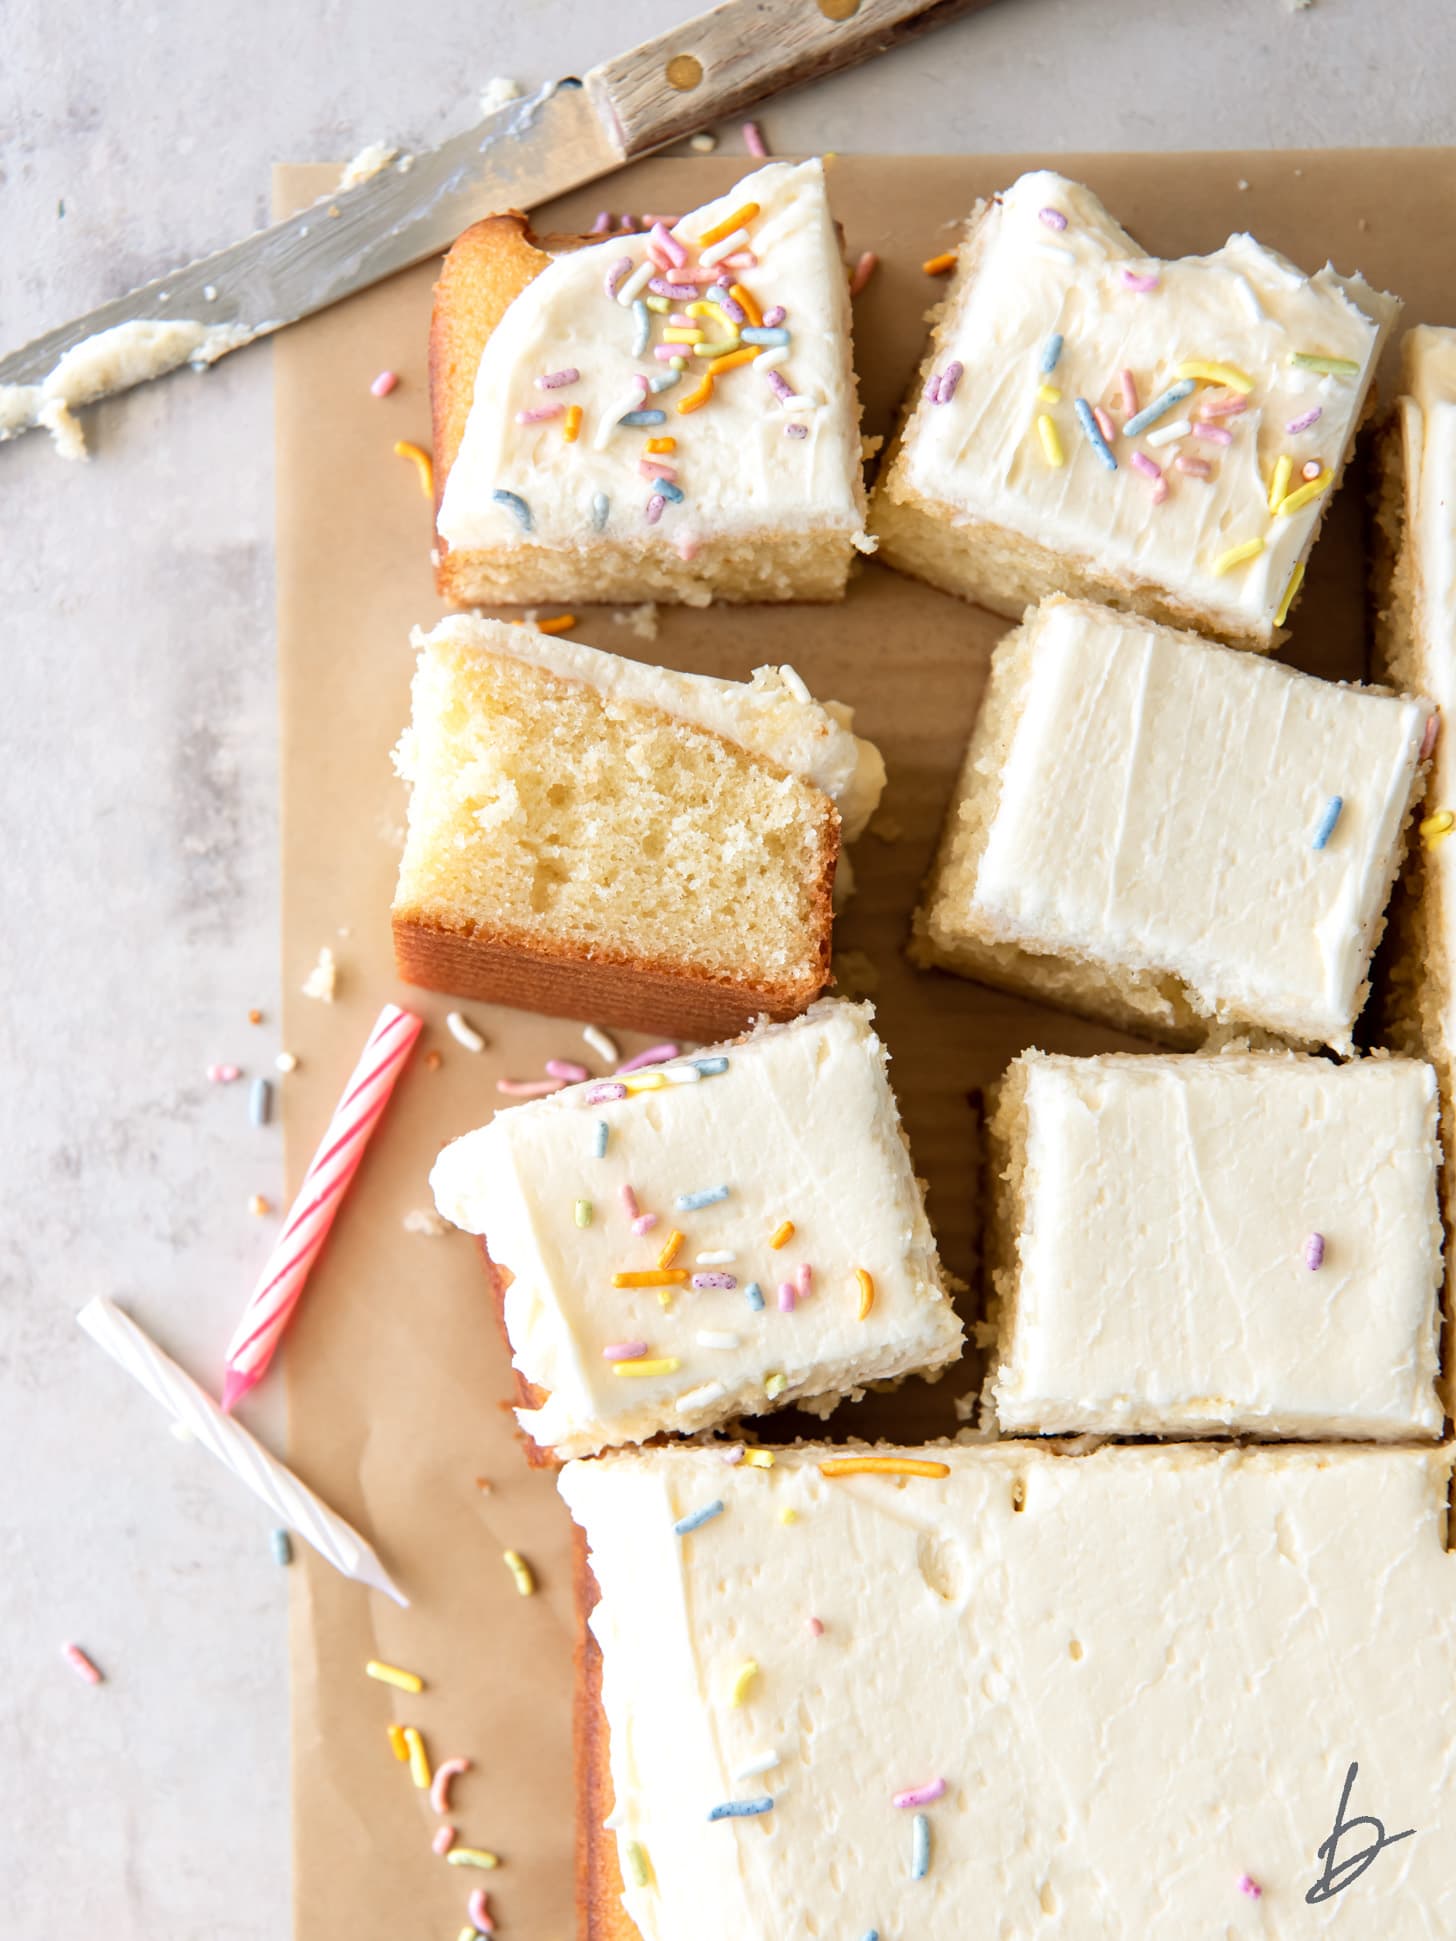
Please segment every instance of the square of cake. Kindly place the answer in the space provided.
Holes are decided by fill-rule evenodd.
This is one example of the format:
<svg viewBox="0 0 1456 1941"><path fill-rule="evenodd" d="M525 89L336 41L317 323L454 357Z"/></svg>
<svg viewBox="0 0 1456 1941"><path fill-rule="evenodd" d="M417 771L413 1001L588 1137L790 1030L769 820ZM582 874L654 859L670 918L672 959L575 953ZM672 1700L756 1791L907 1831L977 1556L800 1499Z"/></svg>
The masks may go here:
<svg viewBox="0 0 1456 1941"><path fill-rule="evenodd" d="M839 846L861 832L878 802L885 774L877 749L853 734L849 709L816 702L792 668L759 668L750 684L675 673L522 627L459 616L417 635L412 722L395 755L412 795L392 919L397 966L405 980L462 996L701 1040L742 1030L759 1014L781 1019L803 1011L829 981L834 892L848 874Z"/></svg>
<svg viewBox="0 0 1456 1941"><path fill-rule="evenodd" d="M449 251L436 290L430 342L440 593L457 604L551 601L821 601L841 598L856 549L867 549L858 398L852 359L848 283L820 162L771 163L692 215L655 221L646 233L537 241L520 215L496 215L472 226Z"/></svg>
<svg viewBox="0 0 1456 1941"><path fill-rule="evenodd" d="M1216 1031L1254 1028L1300 1045L1348 1050L1412 808L1423 786L1427 703L1326 681L1114 611L1054 596L999 643L911 946L914 957L1181 1045L1199 1044Z"/></svg>
<svg viewBox="0 0 1456 1941"><path fill-rule="evenodd" d="M1159 1941L1346 1933L1365 1941L1416 1941L1456 1933L1456 1789L1449 1783L1456 1732L1456 1559L1446 1548L1452 1449L1108 1447L1080 1456L1009 1443L896 1449L802 1444L772 1451L772 1467L727 1467L715 1451L662 1447L569 1464L558 1485L590 1548L580 1579L579 1890L583 1941L799 1941L806 1935L993 1941L1048 1934L1076 1941Z"/></svg>
<svg viewBox="0 0 1456 1941"><path fill-rule="evenodd" d="M878 1381L939 1369L960 1356L963 1334L946 1292L870 1007L826 999L794 1023L763 1026L742 1041L616 1080L575 1085L551 1097L507 1110L442 1151L430 1178L440 1212L483 1240L495 1272L515 1368L532 1404L517 1411L521 1426L539 1449L570 1457L671 1432L693 1432L792 1403L822 1404Z"/></svg>
<svg viewBox="0 0 1456 1941"><path fill-rule="evenodd" d="M1146 255L1089 190L1048 171L1033 171L974 211L899 437L873 501L871 521L884 561L1012 618L1052 590L1082 595L1261 651L1274 647L1360 423L1383 342L1400 308L1396 300L1326 266L1311 277L1243 233L1210 255L1165 261Z"/></svg>
<svg viewBox="0 0 1456 1941"><path fill-rule="evenodd" d="M1027 1051L1002 1080L990 1122L993 1316L997 1338L987 1396L1003 1434L1087 1432L1185 1437L1237 1433L1273 1438L1436 1438L1444 1417L1437 1390L1443 1240L1437 1205L1437 1089L1430 1064L1382 1055L1342 1064L1292 1053L1054 1056Z"/></svg>

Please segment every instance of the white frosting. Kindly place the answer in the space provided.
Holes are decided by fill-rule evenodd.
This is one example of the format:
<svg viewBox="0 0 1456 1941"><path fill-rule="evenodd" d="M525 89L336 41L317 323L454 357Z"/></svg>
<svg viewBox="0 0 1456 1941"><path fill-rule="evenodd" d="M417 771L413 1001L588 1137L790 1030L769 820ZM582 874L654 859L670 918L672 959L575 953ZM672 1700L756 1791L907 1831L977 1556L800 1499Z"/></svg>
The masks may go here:
<svg viewBox="0 0 1456 1941"><path fill-rule="evenodd" d="M375 141L365 145L342 169L335 193L344 192L360 185L382 172L400 154L397 146Z"/></svg>
<svg viewBox="0 0 1456 1941"><path fill-rule="evenodd" d="M1207 1013L1344 1050L1361 1000L1372 942L1389 890L1428 710L1421 702L1339 685L1082 603L1053 599L1031 621L1032 670L999 783L999 798L976 878L971 917L978 934L1044 952L1079 955L1120 968L1176 973ZM1344 803L1325 847L1312 840L1333 796Z"/></svg>
<svg viewBox="0 0 1456 1941"><path fill-rule="evenodd" d="M726 1072L611 1102L590 1103L591 1084L497 1114L492 1123L445 1148L430 1178L439 1209L457 1225L485 1236L493 1261L512 1275L504 1318L519 1372L550 1394L539 1409L517 1412L535 1441L570 1456L668 1431L690 1431L788 1400L850 1390L866 1380L941 1364L960 1354L961 1329L939 1283L935 1251L868 1008L828 999L791 1024L768 1027L726 1050ZM733 1287L671 1288L665 1309L655 1288L613 1286L616 1272L651 1270L674 1228L686 1236L672 1267L732 1277ZM646 1359L679 1362L661 1374L619 1376L602 1349L632 1341L646 1344ZM812 1289L791 1312L780 1311L778 1289L808 1264ZM626 1185L657 1225L638 1237L621 1197ZM724 1186L728 1198L695 1210L678 1209L676 1199ZM875 1298L862 1321L856 1268L871 1274ZM769 1240L784 1219L794 1222L793 1237L775 1251ZM605 1156L594 1156L597 1122L610 1129ZM575 1202L591 1202L590 1225L576 1225ZM731 1262L697 1263L700 1253L731 1254ZM750 1282L762 1290L763 1309L750 1305Z"/></svg>
<svg viewBox="0 0 1456 1941"><path fill-rule="evenodd" d="M1048 170L1025 174L990 206L972 241L972 266L954 288L937 334L935 372L958 361L965 370L948 405L919 401L907 428L896 482L949 507L962 519L993 522L1130 579L1155 585L1236 629L1270 633L1297 564L1308 551L1329 493L1292 515L1272 518L1268 503L1272 469L1286 452L1295 462L1292 487L1311 458L1337 471L1360 418L1380 347L1398 312L1398 302L1327 266L1311 278L1243 234L1205 258L1149 259L1088 190ZM1106 409L1120 435L1125 413L1119 373L1131 369L1142 408L1171 386L1184 359L1231 364L1254 381L1244 413L1217 420L1233 433L1227 447L1200 441L1195 426L1172 444L1114 438L1118 470L1109 472L1078 424L1075 399ZM1359 375L1324 375L1289 364L1297 351L1352 360ZM1265 541L1260 556L1218 575L1213 563L1232 547L1256 537ZM1161 467L1169 490L1165 502L1154 504L1153 483L1130 464L1135 448ZM1055 425L1066 460L1058 469L1043 454L1036 422L1044 412ZM1148 428L1154 435L1191 418L1201 402L1195 393ZM1212 465L1209 480L1184 474L1173 463L1180 453ZM1042 374L1043 352L1054 333L1064 342L1053 371ZM1322 415L1309 429L1292 435L1285 429L1317 406ZM1146 294L1126 286L1126 272L1158 279ZM1059 231L1040 219L1044 208L1067 218ZM1059 402L1038 398L1043 383L1061 392Z"/></svg>
<svg viewBox="0 0 1456 1941"><path fill-rule="evenodd" d="M1380 1057L1343 1065L1292 1055L1050 1057L1028 1052L1019 1125L1018 1251L991 1390L1002 1431L1191 1434L1236 1430L1274 1437L1439 1436L1443 1412L1436 1396L1442 1235L1437 1210L1436 1080L1430 1065ZM1311 1234L1322 1236L1323 1262L1312 1272L1305 1256Z"/></svg>
<svg viewBox="0 0 1456 1941"><path fill-rule="evenodd" d="M906 1451L949 1463L948 1478L822 1477L817 1461L847 1452L817 1445L778 1451L773 1469L728 1469L714 1452L664 1448L569 1465L558 1486L588 1538L602 1598L590 1622L604 1649L603 1692L627 1910L644 1941L799 1941L806 1935L972 1941L1058 1935L1076 1941L1170 1941L1247 1936L1437 1937L1456 1933L1456 1785L1456 1560L1443 1549L1451 1451L1113 1449L1074 1459L1010 1444ZM1359 1764L1344 1817L1375 1816L1392 1843L1334 1897L1310 1906L1351 1763ZM911 1878L912 1812L892 1806L894 1794L941 1778L947 1791L928 1806L930 1869ZM759 1795L775 1802L761 1818L708 1822L712 1806ZM1334 1862L1353 1861L1376 1832L1366 1821L1338 1839ZM725 1511L685 1538L673 1521L718 1499ZM642 1847L651 1879L632 1884L630 1844ZM731 1693L746 1659L759 1667L739 1705Z"/></svg>
<svg viewBox="0 0 1456 1941"><path fill-rule="evenodd" d="M561 253L511 302L484 348L467 425L443 494L438 531L454 549L582 545L598 530L615 537L654 535L675 545L717 535L831 528L859 534L863 521L858 414L850 362L847 284L819 161L770 164L677 224L672 235L688 243L749 200L760 206L748 226L756 267L725 271L726 282L741 281L765 311L782 304L790 337L786 359L773 367L802 403L787 407L754 363L720 374L708 404L684 415L675 408L694 390L707 364L684 347L685 366L679 383L642 403L667 415L659 426L606 428L634 405L633 377L662 378L672 367L652 354L673 314L686 314L687 298L650 315L651 341L644 355L633 356L637 319L604 291L608 270L625 258L636 268L645 261L646 237L632 235ZM683 502L666 504L656 528L644 524L652 483L638 468L653 455L675 468ZM582 407L581 435L567 444L561 417L520 425L516 413L557 405ZM515 512L491 497L498 488L517 494L531 510L529 535ZM579 382L543 392L535 380L567 367L579 370ZM648 455L645 441L666 435L677 439L673 453ZM593 528L593 502L601 494L611 503L604 526ZM721 324L696 318L710 342L727 341ZM790 425L807 427L803 438L786 435Z"/></svg>
<svg viewBox="0 0 1456 1941"><path fill-rule="evenodd" d="M813 784L837 804L845 842L858 838L877 807L885 784L885 766L876 746L852 733L853 710L838 702L816 702L791 669L765 667L755 670L751 684L686 674L624 658L562 637L469 616L451 616L427 633L416 628L411 643L421 652L435 642L509 656L533 664L558 677L587 683L607 699L652 708L715 733ZM414 779L408 733L396 762L404 779Z"/></svg>

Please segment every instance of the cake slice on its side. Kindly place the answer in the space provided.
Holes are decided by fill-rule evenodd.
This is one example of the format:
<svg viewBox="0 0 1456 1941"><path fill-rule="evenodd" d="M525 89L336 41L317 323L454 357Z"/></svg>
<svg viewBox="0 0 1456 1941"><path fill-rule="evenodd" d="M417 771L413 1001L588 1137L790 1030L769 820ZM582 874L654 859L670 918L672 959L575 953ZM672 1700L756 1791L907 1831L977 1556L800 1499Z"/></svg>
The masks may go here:
<svg viewBox="0 0 1456 1941"><path fill-rule="evenodd" d="M1403 845L1408 812L1423 790L1424 702L1324 681L1110 610L1052 597L1000 643L916 927L912 956L1178 1045L1197 1045L1220 1031L1255 1029L1298 1044L1348 1050Z"/></svg>
<svg viewBox="0 0 1456 1941"><path fill-rule="evenodd" d="M792 1403L831 1402L867 1384L940 1369L961 1354L962 1330L941 1283L939 1263L869 1007L827 999L794 1023L763 1027L739 1042L616 1081L592 1082L508 1111L444 1149L431 1176L438 1207L456 1225L483 1236L504 1291L503 1317L516 1369L533 1403L517 1413L536 1446L569 1457L670 1432L694 1432Z"/></svg>
<svg viewBox="0 0 1456 1941"><path fill-rule="evenodd" d="M1113 1447L1078 1456L1009 1443L903 1448L803 1444L769 1451L771 1468L726 1467L718 1450L660 1447L569 1464L558 1484L590 1547L578 1615L601 1649L599 1693L589 1644L577 1723L581 1931L586 1941L796 1941L811 1933L914 1935L921 1941L999 1941L1020 1908L1023 1927L1106 1941L1226 1935L1285 1913L1310 1934L1357 1916L1356 1932L1392 1941L1456 1932L1456 1797L1448 1777L1456 1720L1456 1628L1440 1620L1456 1588L1456 1559L1445 1549L1452 1449Z"/></svg>
<svg viewBox="0 0 1456 1941"><path fill-rule="evenodd" d="M870 520L887 563L1013 618L1049 592L1067 591L1261 651L1276 645L1322 519L1352 448L1383 343L1400 309L1397 300L1326 267L1310 278L1248 235L1234 235L1213 255L1164 261L1146 256L1089 190L1048 171L1034 171L975 211L897 442L875 493Z"/></svg>
<svg viewBox="0 0 1456 1941"><path fill-rule="evenodd" d="M672 673L519 627L457 617L419 635L412 724L395 758L411 789L408 831L392 915L398 970L408 981L482 1000L704 1039L743 1029L755 1016L792 1017L816 998L829 980L833 890L841 836L857 836L876 806L885 775L877 750L851 733L849 710L815 702L791 670L759 669L751 685Z"/></svg>
<svg viewBox="0 0 1456 1941"><path fill-rule="evenodd" d="M455 603L838 600L858 548L868 549L847 282L820 162L772 163L673 227L602 240L532 238L523 216L498 214L468 229L448 254L436 291L431 337L440 594Z"/></svg>
<svg viewBox="0 0 1456 1941"><path fill-rule="evenodd" d="M1444 1414L1436 1392L1443 1236L1437 1210L1437 1094L1430 1065L1380 1056L1341 1065L1293 1054L1051 1056L1030 1050L1010 1066L990 1120L993 1207L991 1261L997 1341L987 1395L1002 1433L1401 1439L1438 1437Z"/></svg>

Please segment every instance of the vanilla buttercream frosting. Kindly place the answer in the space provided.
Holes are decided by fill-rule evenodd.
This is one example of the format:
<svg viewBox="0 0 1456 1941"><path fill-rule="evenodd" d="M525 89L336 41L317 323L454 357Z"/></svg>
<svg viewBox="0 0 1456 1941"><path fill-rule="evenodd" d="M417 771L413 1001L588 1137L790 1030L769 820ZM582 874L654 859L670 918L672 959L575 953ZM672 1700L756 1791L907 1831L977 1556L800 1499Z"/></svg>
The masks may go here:
<svg viewBox="0 0 1456 1941"><path fill-rule="evenodd" d="M793 1023L763 1027L744 1040L623 1081L574 1085L550 1098L498 1112L490 1124L445 1147L430 1177L439 1210L458 1227L484 1236L492 1261L509 1275L503 1315L517 1371L545 1397L517 1415L532 1439L567 1456L708 1426L785 1402L848 1393L867 1381L940 1366L960 1354L961 1329L941 1284L937 1257L868 1006L824 999Z"/></svg>
<svg viewBox="0 0 1456 1941"><path fill-rule="evenodd" d="M1207 256L1162 260L1144 253L1089 190L1049 170L1026 173L980 213L936 333L931 380L912 413L888 490L895 499L909 492L937 504L954 521L987 521L1127 579L1160 588L1188 610L1271 642L1361 415L1382 344L1398 313L1399 302L1328 266L1309 276L1244 233ZM1304 489L1307 465L1325 483L1281 516L1272 502ZM1106 415L1103 429L1086 430L1077 400ZM1144 425L1141 418L1176 385L1184 391ZM938 404L931 395L954 366L952 395ZM1258 552L1235 563L1228 556L1257 540Z"/></svg>
<svg viewBox="0 0 1456 1941"><path fill-rule="evenodd" d="M1107 1448L1081 1457L1007 1444L871 1451L808 1445L776 1450L772 1469L728 1467L713 1450L654 1449L568 1465L559 1488L587 1537L601 1599L590 1621L599 1642L625 1908L643 1941L794 1941L811 1934L977 1941L1056 1933L1072 1941L1322 1934L1429 1938L1455 1931L1456 1628L1449 1621L1456 1562L1444 1548L1450 1450ZM862 1453L944 1463L947 1475L824 1475L821 1463Z"/></svg>
<svg viewBox="0 0 1456 1941"><path fill-rule="evenodd" d="M688 550L705 535L746 535L785 527L862 535L864 521L857 399L852 369L846 278L819 160L770 164L674 225L670 235L694 271L703 252L698 239L747 205L741 263L725 262L687 294L664 297L636 277L645 267L664 288L688 289L650 264L648 235L630 234L558 254L512 301L484 346L463 439L446 481L437 528L452 549L584 545L599 535L640 539L652 532ZM698 344L664 338L668 331L752 354L740 367L718 371L700 408L678 409L697 391L713 358L693 355ZM748 291L764 324L737 305L741 323L712 291L736 285ZM620 424L629 412L662 413L660 422ZM575 407L580 424L568 443L567 414ZM648 440L675 439L669 451L649 451ZM638 397L638 381L664 387ZM772 341L752 342L752 332L766 329Z"/></svg>
<svg viewBox="0 0 1456 1941"><path fill-rule="evenodd" d="M1292 1054L1050 1056L1029 1051L1012 1067L995 1120L1000 1163L995 1184L1008 1255L997 1270L1001 1333L989 1389L1002 1432L1192 1435L1236 1431L1274 1438L1437 1437L1444 1415L1436 1394L1442 1237L1437 1205L1437 1094L1433 1068L1412 1060L1372 1057L1342 1065Z"/></svg>

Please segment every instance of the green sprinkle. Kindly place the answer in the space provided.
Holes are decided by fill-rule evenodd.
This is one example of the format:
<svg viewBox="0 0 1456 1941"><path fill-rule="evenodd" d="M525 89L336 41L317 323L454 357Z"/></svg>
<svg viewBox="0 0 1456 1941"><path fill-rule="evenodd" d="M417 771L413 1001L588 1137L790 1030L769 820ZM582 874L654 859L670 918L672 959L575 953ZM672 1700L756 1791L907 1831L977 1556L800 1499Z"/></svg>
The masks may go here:
<svg viewBox="0 0 1456 1941"><path fill-rule="evenodd" d="M638 1888L644 1888L649 1885L652 1877L650 1863L644 1847L636 1840L625 1842L625 1858L627 1870L632 1885Z"/></svg>
<svg viewBox="0 0 1456 1941"><path fill-rule="evenodd" d="M591 1225L593 1209L591 1200L579 1199L575 1202L574 1209L575 1224L579 1228L586 1228Z"/></svg>
<svg viewBox="0 0 1456 1941"><path fill-rule="evenodd" d="M1289 358L1290 365L1321 374L1353 377L1359 375L1362 367L1358 362L1347 359L1303 352L1292 352Z"/></svg>

